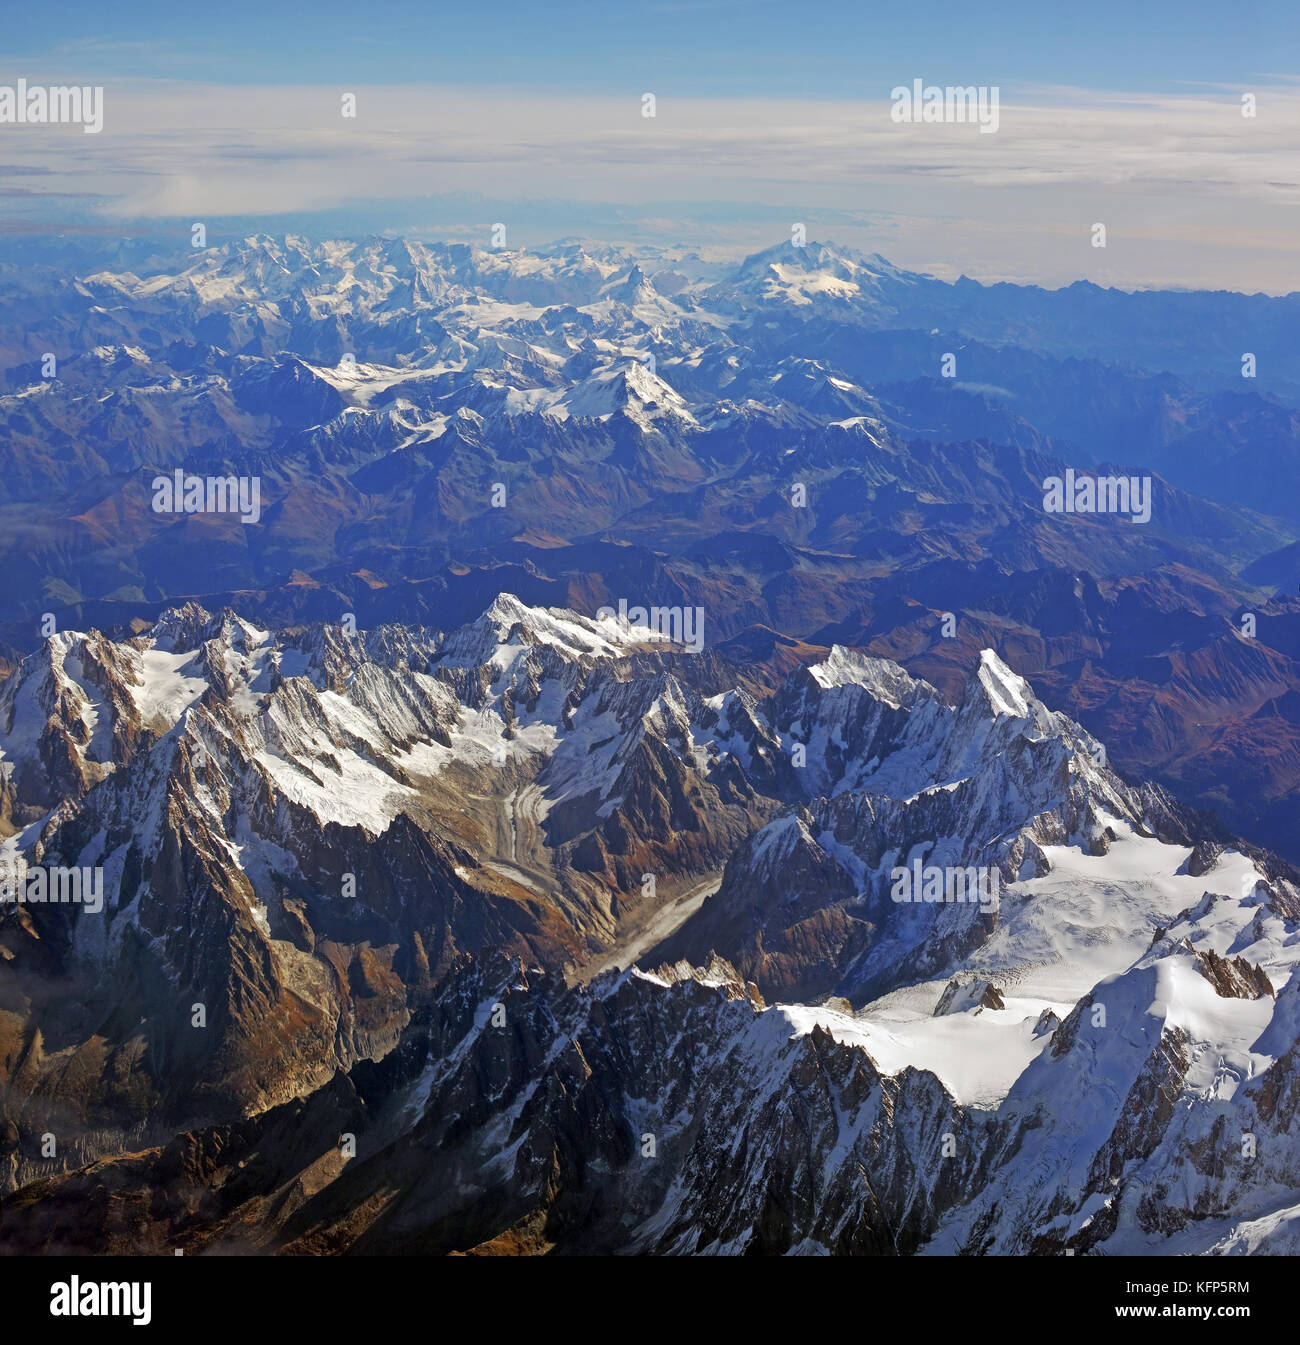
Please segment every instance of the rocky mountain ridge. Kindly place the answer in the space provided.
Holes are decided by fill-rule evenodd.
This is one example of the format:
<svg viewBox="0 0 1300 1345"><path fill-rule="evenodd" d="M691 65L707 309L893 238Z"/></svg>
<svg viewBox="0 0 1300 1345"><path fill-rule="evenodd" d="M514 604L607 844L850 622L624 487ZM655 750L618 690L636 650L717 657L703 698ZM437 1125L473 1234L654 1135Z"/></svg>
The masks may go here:
<svg viewBox="0 0 1300 1345"><path fill-rule="evenodd" d="M60 633L21 665L0 695L6 857L103 869L104 911L54 904L0 904L0 1054L7 1181L0 1240L8 1249L356 1250L1042 1252L1171 1244L1193 1250L1289 1246L1297 1017L1292 1011L1300 886L1287 865L1230 837L1157 787L1124 781L1098 744L987 650L954 700L887 661L837 647L766 695L709 686L726 661L665 650L650 630L498 597L478 619L455 630L329 624L273 631L189 604L129 640ZM992 900L896 899L896 876L917 866L997 875ZM994 988L953 1003L952 979ZM110 1189L114 1199L87 1224L85 1200ZM39 1154L43 1134L60 1137L53 1161Z"/></svg>

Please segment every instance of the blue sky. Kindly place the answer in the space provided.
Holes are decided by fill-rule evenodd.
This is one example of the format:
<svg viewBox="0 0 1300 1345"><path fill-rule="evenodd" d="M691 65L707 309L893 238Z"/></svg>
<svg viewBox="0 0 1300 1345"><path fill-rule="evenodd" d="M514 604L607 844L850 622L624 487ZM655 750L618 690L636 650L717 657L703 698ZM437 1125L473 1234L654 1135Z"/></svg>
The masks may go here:
<svg viewBox="0 0 1300 1345"><path fill-rule="evenodd" d="M20 231L187 231L202 219L214 236L257 228L383 230L484 241L492 222L506 222L518 247L571 235L737 253L772 244L801 221L810 237L874 250L907 267L979 279L1300 291L1296 238L1300 181L1300 0L1227 5L1156 0L1003 4L791 3L780 0L649 0L642 4L459 3L289 4L232 0L210 7L74 0L58 7L10 6L0 58L0 82L103 83L104 133L84 136L79 128L0 125L0 237ZM999 87L1002 112L996 135L969 126L892 124L889 91L918 77L927 83ZM340 119L341 92L357 94L358 117ZM1241 117L1242 92L1258 96L1258 118ZM1089 245L1097 221L1109 229L1105 250ZM644 91L658 99L655 119L640 116Z"/></svg>
<svg viewBox="0 0 1300 1345"><path fill-rule="evenodd" d="M212 7L133 0L75 0L57 5L10 5L5 16L5 54L10 61L48 55L105 76L172 77L239 83L513 83L610 93L646 81L670 94L851 98L876 95L915 75L941 82L1030 83L1171 93L1195 85L1231 84L1300 69L1300 20L1293 0L1235 0L1231 5L1200 0L1095 0L1050 4L1040 0L1002 0L998 3L828 3L817 0L648 0L645 4L487 0L474 4L387 0L372 11L353 0L320 0L312 4L227 0Z"/></svg>

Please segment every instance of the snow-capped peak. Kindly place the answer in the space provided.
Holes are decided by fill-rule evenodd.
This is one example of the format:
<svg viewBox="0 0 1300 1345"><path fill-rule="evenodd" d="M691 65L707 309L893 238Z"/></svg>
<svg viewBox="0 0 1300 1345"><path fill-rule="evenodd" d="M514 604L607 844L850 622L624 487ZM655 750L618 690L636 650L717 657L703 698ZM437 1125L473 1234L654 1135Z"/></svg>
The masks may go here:
<svg viewBox="0 0 1300 1345"><path fill-rule="evenodd" d="M1011 670L994 650L986 648L980 652L980 662L974 678L982 689L988 705L994 715L1009 715L1018 718L1029 718L1039 703L1026 680Z"/></svg>
<svg viewBox="0 0 1300 1345"><path fill-rule="evenodd" d="M547 414L557 418L592 418L604 420L620 412L644 427L656 420L665 417L686 425L695 425L695 419L683 398L665 381L638 360L633 358L595 373L573 387L547 409Z"/></svg>
<svg viewBox="0 0 1300 1345"><path fill-rule="evenodd" d="M889 660L878 658L835 644L825 660L808 666L810 675L823 688L853 685L861 687L874 697L896 708L914 701L919 694L937 695L933 687L907 673L900 665Z"/></svg>
<svg viewBox="0 0 1300 1345"><path fill-rule="evenodd" d="M619 656L621 632L616 622L599 622L568 610L529 606L513 594L500 593L479 618L449 635L438 656L439 663L451 667L478 667L493 663L503 667L514 659L513 651L528 648L553 650L568 661L585 661Z"/></svg>

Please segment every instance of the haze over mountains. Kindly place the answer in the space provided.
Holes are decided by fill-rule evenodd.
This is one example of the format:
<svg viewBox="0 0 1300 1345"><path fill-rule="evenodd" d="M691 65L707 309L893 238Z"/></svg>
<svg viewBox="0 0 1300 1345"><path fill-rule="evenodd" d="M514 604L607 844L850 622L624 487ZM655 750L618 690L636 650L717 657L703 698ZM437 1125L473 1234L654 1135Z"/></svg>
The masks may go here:
<svg viewBox="0 0 1300 1345"><path fill-rule="evenodd" d="M0 861L100 872L104 904L0 903L0 1246L9 1251L544 1251L980 1253L1298 1251L1300 838L1292 797L1300 779L1300 359L1296 297L951 285L825 244L780 244L738 264L574 242L526 253L380 238L323 242L261 236L175 258L138 242L97 254L54 243L46 264L0 267L6 678L0 686ZM1151 476L1151 519L1045 510L1045 481L1068 472ZM157 480L256 479L260 513L159 511ZM992 882L993 900L898 899L898 869ZM610 610L695 614L702 652Z"/></svg>

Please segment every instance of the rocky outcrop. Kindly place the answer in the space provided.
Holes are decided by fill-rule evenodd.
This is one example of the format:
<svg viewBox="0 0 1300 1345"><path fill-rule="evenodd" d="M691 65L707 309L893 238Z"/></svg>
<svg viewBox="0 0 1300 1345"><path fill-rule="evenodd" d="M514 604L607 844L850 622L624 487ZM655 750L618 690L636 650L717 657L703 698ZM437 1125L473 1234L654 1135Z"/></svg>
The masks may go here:
<svg viewBox="0 0 1300 1345"><path fill-rule="evenodd" d="M1265 996L1272 997L1275 993L1269 978L1262 969L1239 956L1228 958L1221 957L1211 948L1195 951L1197 969L1213 985L1216 994L1223 998L1255 999Z"/></svg>
<svg viewBox="0 0 1300 1345"><path fill-rule="evenodd" d="M946 986L934 1010L934 1017L971 1011L979 1012L984 1009L1002 1010L1006 1007L1001 991L988 979L967 977L953 977ZM1035 1032L1049 1030L1041 1017Z"/></svg>

